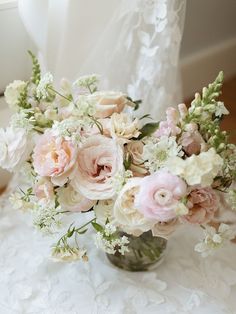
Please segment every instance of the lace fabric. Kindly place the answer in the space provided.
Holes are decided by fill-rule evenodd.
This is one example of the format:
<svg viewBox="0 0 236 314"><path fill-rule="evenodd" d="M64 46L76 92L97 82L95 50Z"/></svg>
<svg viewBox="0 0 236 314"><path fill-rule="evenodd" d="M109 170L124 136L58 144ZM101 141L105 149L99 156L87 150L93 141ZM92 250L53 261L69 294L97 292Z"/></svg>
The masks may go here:
<svg viewBox="0 0 236 314"><path fill-rule="evenodd" d="M130 273L119 269L110 264L103 253L95 248L92 239L92 232L83 237L83 243L89 252L89 262L77 262L69 264L56 262L50 259L49 247L55 242L55 238L45 237L33 229L31 214L13 210L8 200L9 195L15 187L22 184L19 180L15 178L8 190L0 199L0 265L1 269L0 278L0 313L9 314L130 314L152 314L156 313L169 314L181 313L202 314L231 314L236 313L236 270L235 263L236 255L235 244L230 244L214 256L204 259L193 250L193 246L201 236L198 229L183 227L168 241L168 249L165 260L155 271L135 273ZM78 224L88 220L91 214L74 215Z"/></svg>
<svg viewBox="0 0 236 314"><path fill-rule="evenodd" d="M126 92L135 99L143 99L144 106L140 109L140 113L149 113L156 119L163 117L166 107L177 104L181 100L180 85L178 78L178 62L180 45L182 36L186 1L182 0L125 0L117 1L113 0L107 1L79 0L62 1L20 0L19 5L21 16L26 27L37 47L40 55L43 67L53 73L57 81L64 76L70 79L74 79L78 76L93 73L101 74L101 87L105 89L116 89ZM44 26L39 33L37 27Z"/></svg>

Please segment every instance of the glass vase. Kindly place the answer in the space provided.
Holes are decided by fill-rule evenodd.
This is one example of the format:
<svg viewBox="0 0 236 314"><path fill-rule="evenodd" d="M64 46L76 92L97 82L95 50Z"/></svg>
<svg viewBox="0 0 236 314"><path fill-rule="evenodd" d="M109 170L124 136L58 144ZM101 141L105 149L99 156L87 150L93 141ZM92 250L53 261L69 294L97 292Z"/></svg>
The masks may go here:
<svg viewBox="0 0 236 314"><path fill-rule="evenodd" d="M107 254L109 261L114 265L120 268L130 271L146 271L151 270L159 266L163 260L163 259L167 244L167 240L161 237L154 237L151 231L148 231L137 237L127 234L123 232L119 232L121 236L125 236L130 240L128 245L129 251L122 255L118 252L113 255L111 254Z"/></svg>

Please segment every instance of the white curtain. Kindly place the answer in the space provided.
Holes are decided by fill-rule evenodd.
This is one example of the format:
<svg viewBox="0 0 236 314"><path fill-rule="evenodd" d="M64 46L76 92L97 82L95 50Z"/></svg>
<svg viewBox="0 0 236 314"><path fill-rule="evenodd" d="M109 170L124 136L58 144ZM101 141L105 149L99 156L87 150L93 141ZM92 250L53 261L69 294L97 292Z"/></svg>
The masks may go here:
<svg viewBox="0 0 236 314"><path fill-rule="evenodd" d="M94 73L101 75L101 87L107 89L114 89L126 92L135 99L143 99L144 106L140 112L151 113L154 118L161 118L167 106L176 104L180 99L180 86L178 76L178 64L179 52L183 29L186 0L43 0L19 0L19 8L22 19L30 35L37 47L41 62L45 70L51 71L57 82L62 76L72 80L79 76Z"/></svg>

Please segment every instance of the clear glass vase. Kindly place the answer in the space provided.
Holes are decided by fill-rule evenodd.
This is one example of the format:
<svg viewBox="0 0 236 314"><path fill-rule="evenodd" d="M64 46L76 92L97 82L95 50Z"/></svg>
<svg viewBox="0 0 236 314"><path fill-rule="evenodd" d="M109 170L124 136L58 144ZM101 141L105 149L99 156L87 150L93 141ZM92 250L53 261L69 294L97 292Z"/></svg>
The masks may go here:
<svg viewBox="0 0 236 314"><path fill-rule="evenodd" d="M153 237L151 230L142 234L141 236L137 237L127 234L123 232L120 232L120 236L124 235L128 237L129 241L129 252L126 252L123 256L119 253L113 254L107 254L109 261L114 265L120 268L130 271L145 271L153 269L160 265L163 259L167 244L167 240L163 238L159 237Z"/></svg>

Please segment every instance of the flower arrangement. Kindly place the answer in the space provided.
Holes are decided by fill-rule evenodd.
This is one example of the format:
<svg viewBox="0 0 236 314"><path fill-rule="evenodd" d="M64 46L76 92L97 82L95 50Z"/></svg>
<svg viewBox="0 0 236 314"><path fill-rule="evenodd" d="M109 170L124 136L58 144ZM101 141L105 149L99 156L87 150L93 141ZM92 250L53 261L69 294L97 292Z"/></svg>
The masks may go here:
<svg viewBox="0 0 236 314"><path fill-rule="evenodd" d="M16 208L31 209L34 216L34 223L40 230L50 233L57 233L62 224L67 224L71 213L80 213L74 222L67 225L65 232L53 247L53 256L62 260L87 260L87 251L78 244L78 235L84 234L90 225L95 229L95 244L110 254L125 254L129 249L129 240L125 235L119 236L118 229L137 237L150 230L154 236L168 237L181 223L200 226L204 232L204 240L195 246L195 250L206 256L229 240L234 237L234 231L226 224L222 223L215 228L210 224L221 211L219 199L223 197L232 205L232 209L236 208L236 191L231 186L236 177L236 146L229 143L228 134L220 129L220 123L224 115L229 113L222 102L217 100L221 92L223 75L221 71L215 81L202 91L202 95L197 93L189 109L182 103L177 108L167 108L165 121L153 122L149 115L137 118L135 111L142 102L133 100L121 92L105 91L98 91L98 78L94 75L82 77L71 83L63 78L57 91L53 84L53 76L49 73L42 75L39 64L35 56L30 52L33 63L32 77L28 82L15 81L6 88L5 97L11 109L15 111L8 128L0 130L0 166L13 172L21 171L28 176L29 186L14 193L10 198ZM78 226L81 214L92 210L95 216L85 224Z"/></svg>

